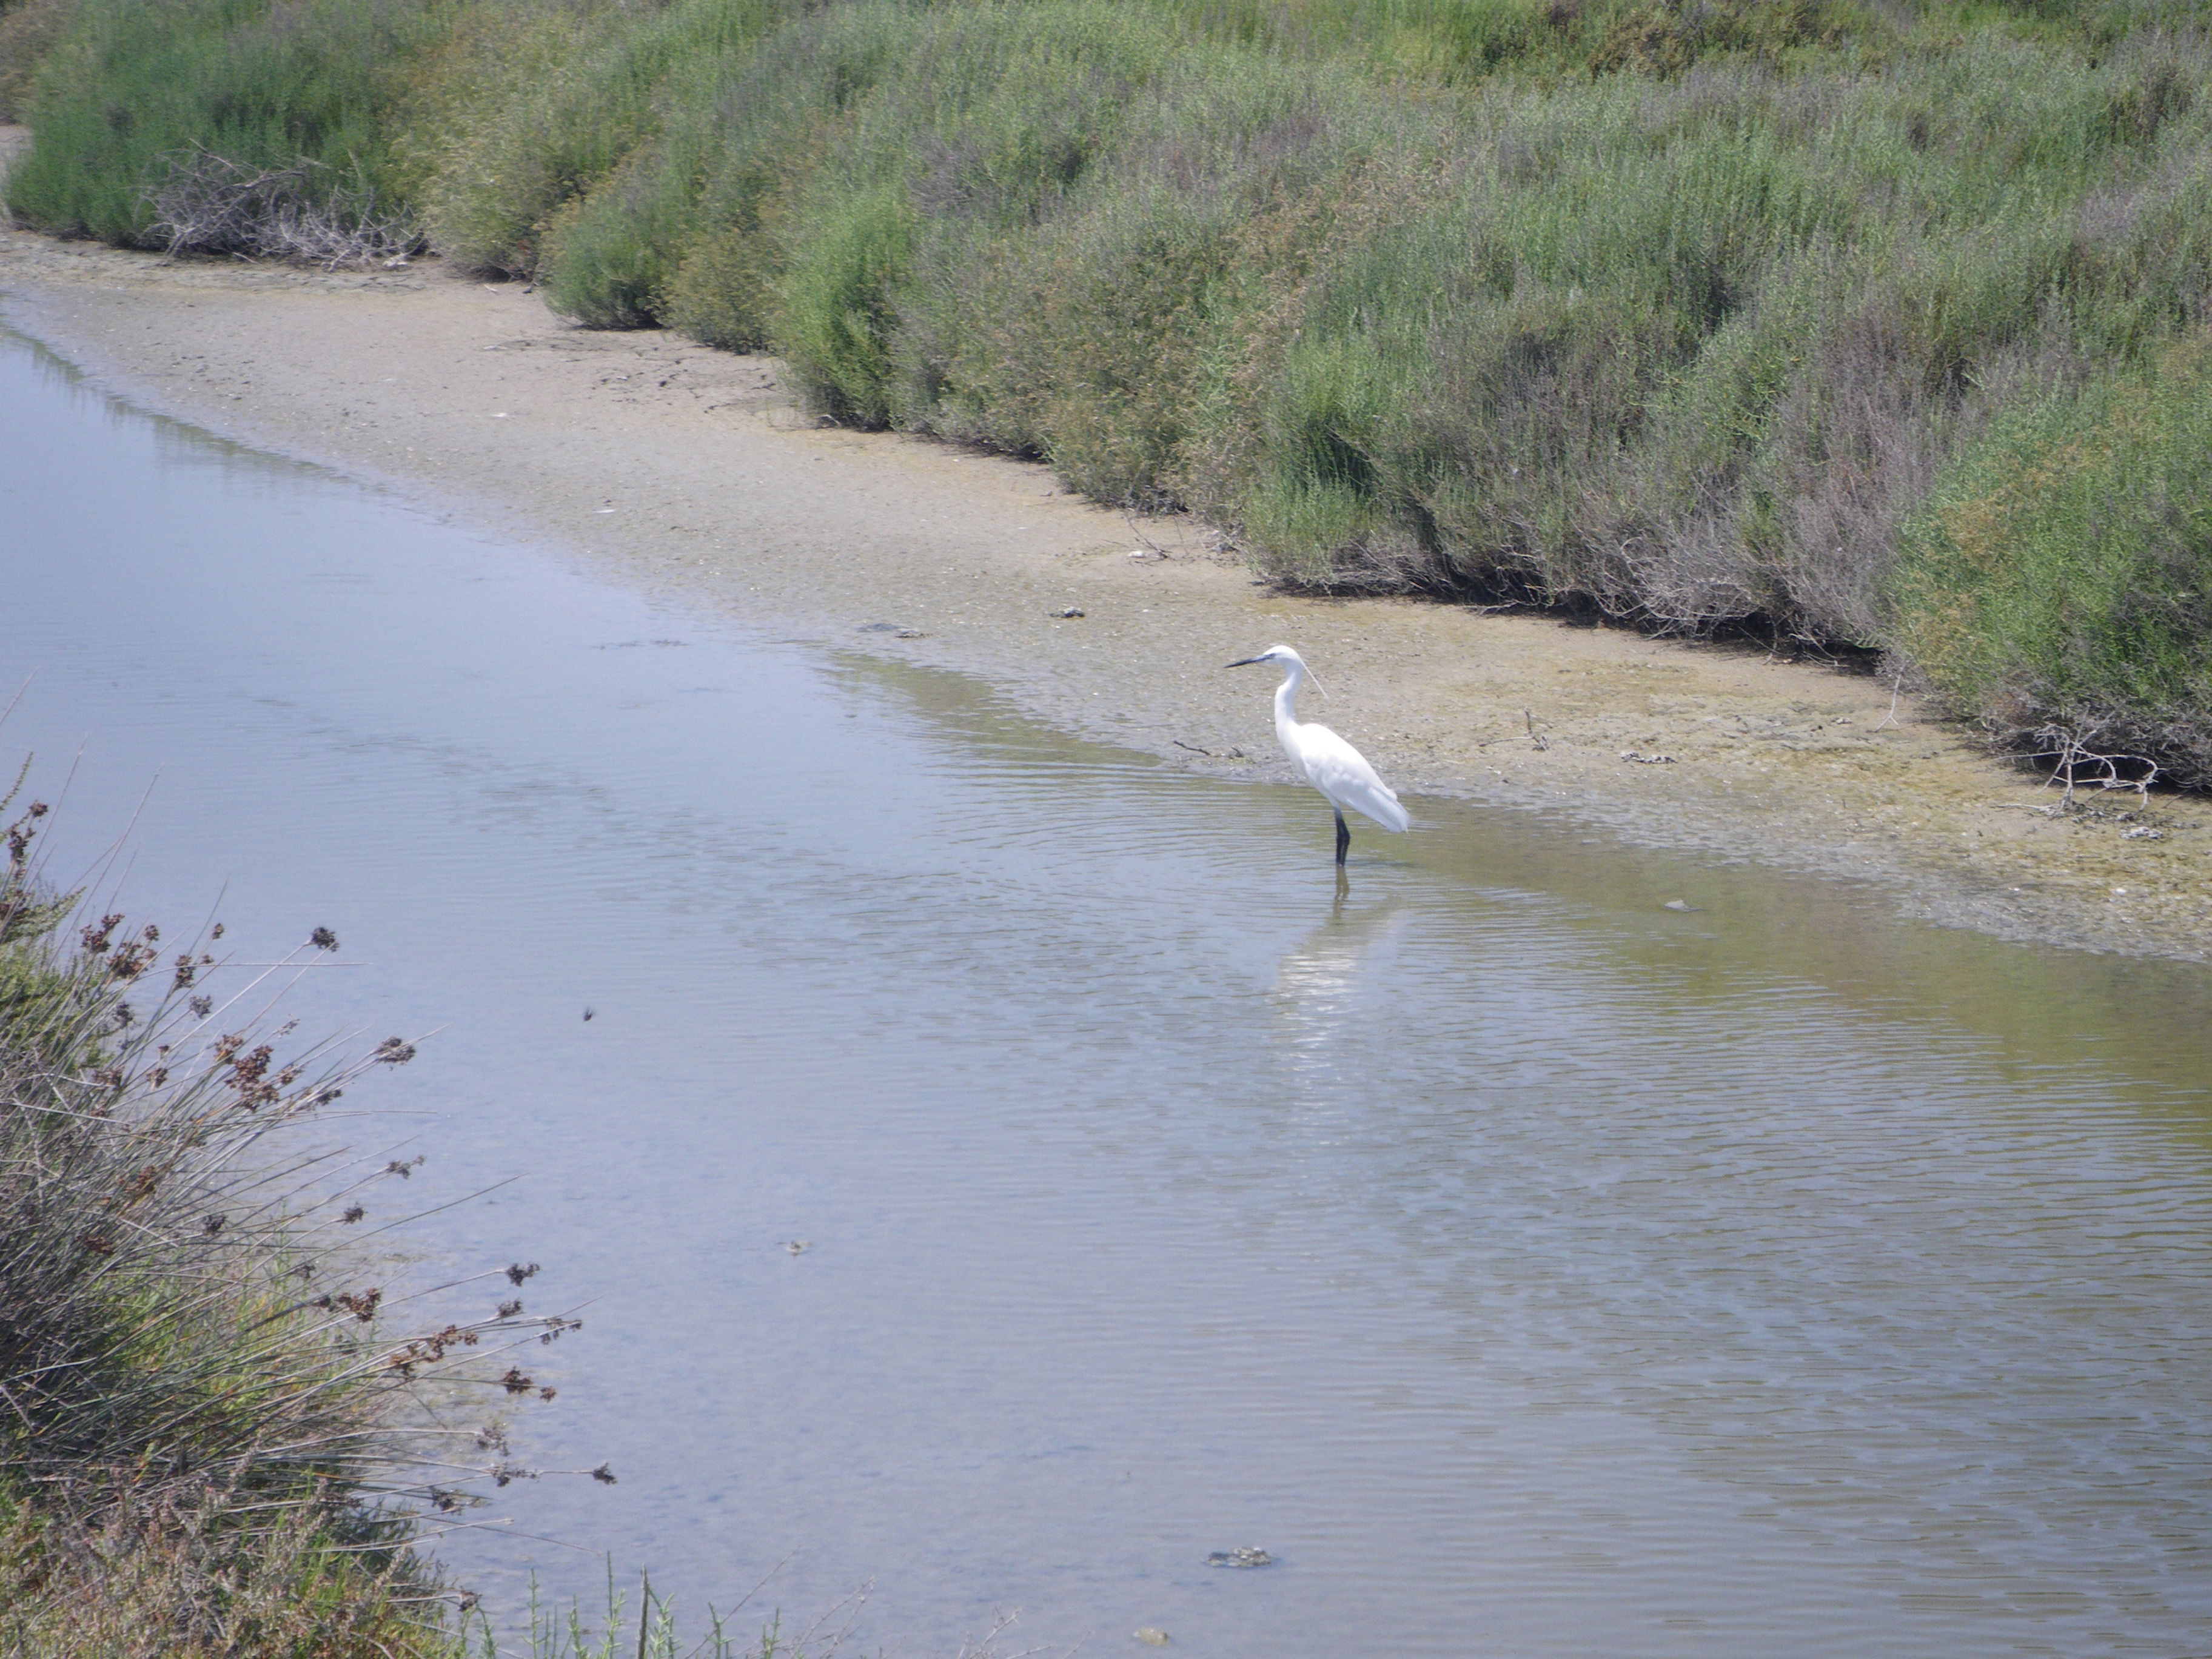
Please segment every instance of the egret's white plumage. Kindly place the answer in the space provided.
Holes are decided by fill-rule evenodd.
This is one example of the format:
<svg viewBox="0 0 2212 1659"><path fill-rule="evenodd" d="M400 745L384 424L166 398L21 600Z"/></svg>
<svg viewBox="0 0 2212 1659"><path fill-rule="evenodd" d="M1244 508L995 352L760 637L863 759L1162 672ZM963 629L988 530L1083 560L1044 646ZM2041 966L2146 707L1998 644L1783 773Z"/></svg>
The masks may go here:
<svg viewBox="0 0 2212 1659"><path fill-rule="evenodd" d="M1318 723L1300 723L1296 718L1296 696L1309 671L1299 653L1288 645L1276 645L1252 658L1231 664L1231 667L1266 663L1279 664L1285 672L1274 696L1275 727L1283 750L1304 776L1336 808L1337 863L1344 863L1350 835L1343 816L1345 809L1355 811L1393 831L1406 831L1411 824L1408 814L1366 759L1340 734Z"/></svg>

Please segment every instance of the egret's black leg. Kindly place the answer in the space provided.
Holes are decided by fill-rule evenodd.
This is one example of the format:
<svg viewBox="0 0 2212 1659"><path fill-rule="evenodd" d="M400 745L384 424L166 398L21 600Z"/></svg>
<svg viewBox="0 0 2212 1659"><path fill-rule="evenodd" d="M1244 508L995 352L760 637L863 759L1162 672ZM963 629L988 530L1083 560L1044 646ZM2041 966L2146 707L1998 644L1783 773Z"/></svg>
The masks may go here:
<svg viewBox="0 0 2212 1659"><path fill-rule="evenodd" d="M1346 863L1351 833L1340 809L1335 813L1335 863L1340 866Z"/></svg>

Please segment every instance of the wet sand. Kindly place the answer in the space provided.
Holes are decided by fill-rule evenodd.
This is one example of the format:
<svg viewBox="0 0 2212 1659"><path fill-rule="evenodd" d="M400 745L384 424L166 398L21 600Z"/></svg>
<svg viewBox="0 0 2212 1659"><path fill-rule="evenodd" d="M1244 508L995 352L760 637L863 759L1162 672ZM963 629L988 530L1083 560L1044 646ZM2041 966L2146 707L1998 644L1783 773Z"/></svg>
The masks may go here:
<svg viewBox="0 0 2212 1659"><path fill-rule="evenodd" d="M825 643L975 674L1044 720L1218 775L1287 779L1269 724L1270 676L1223 666L1279 640L1298 646L1328 688L1300 711L1343 731L1406 795L1457 796L1607 829L1638 842L1866 879L1908 912L2012 938L2200 960L2212 954L2212 802L2113 793L2061 820L2046 814L2058 793L1874 678L1730 645L1698 644L1409 599L1302 598L1259 581L1187 520L1131 521L1063 492L1047 469L910 438L813 428L794 408L773 361L715 352L671 334L586 332L556 319L526 287L466 281L428 258L394 270L336 273L147 256L0 229L0 294L6 319L132 401L241 441L361 475L495 530L589 553L628 580ZM1359 823L1354 854L1388 852L1385 835ZM1316 802L1316 864L1327 862L1330 824Z"/></svg>

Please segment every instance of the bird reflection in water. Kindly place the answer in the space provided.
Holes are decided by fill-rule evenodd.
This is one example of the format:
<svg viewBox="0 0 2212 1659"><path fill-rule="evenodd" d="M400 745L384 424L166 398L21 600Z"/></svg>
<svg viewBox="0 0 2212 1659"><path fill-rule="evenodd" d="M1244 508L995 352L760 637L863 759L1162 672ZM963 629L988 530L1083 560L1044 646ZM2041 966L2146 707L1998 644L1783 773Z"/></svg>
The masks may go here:
<svg viewBox="0 0 2212 1659"><path fill-rule="evenodd" d="M1291 1042L1301 1067L1326 1064L1341 1036L1363 1036L1369 1023L1355 1019L1361 994L1394 956L1390 945L1408 923L1412 914L1401 900L1388 896L1355 903L1348 883L1340 872L1328 915L1281 963L1273 994L1288 1024Z"/></svg>

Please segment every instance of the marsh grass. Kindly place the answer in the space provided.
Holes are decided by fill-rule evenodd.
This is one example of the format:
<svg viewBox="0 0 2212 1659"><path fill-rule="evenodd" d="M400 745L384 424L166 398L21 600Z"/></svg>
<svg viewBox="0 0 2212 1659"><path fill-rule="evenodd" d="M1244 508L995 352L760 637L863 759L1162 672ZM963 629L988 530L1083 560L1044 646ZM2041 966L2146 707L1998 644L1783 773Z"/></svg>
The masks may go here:
<svg viewBox="0 0 2212 1659"><path fill-rule="evenodd" d="M869 1591L865 1586L799 1627L787 1631L781 1612L773 1613L750 1638L732 1635L731 1621L765 1586L743 1597L726 1615L709 1607L697 1634L691 1636L674 1609L653 1589L650 1575L641 1575L633 1613L629 1591L617 1586L610 1559L604 1601L594 1617L586 1614L580 1598L562 1606L544 1601L533 1576L525 1632L528 1659L833 1659L850 1643ZM461 1634L475 1659L497 1659L501 1650L491 1621L474 1612L462 1620ZM980 1643L963 1643L953 1659L1006 1659L996 1643L1014 1621L1003 1614Z"/></svg>
<svg viewBox="0 0 2212 1659"><path fill-rule="evenodd" d="M2201 332L2172 343L2139 367L2101 374L2010 412L1945 471L1923 508L1906 522L1891 592L1898 637L1930 680L1959 706L1975 710L2007 744L2047 755L2059 744L2093 756L2132 757L2188 787L2212 787L2212 338Z"/></svg>
<svg viewBox="0 0 2212 1659"><path fill-rule="evenodd" d="M1067 3L925 8L857 1L765 27L705 97L673 95L659 135L580 199L544 267L554 304L587 321L672 323L716 343L781 353L826 417L927 432L1044 459L1095 500L1212 515L1267 572L1313 586L1406 588L1580 608L1664 631L1747 630L1917 660L1891 599L1901 528L2008 412L2100 375L2130 371L2205 322L2212 264L2212 52L2143 9L1879 11L1846 7L1466 8L1486 45L1414 49L1449 9L1217 9ZM1955 708L1996 719L1963 677L1934 675ZM2161 754L2203 718L2193 702L2170 710Z"/></svg>
<svg viewBox="0 0 2212 1659"><path fill-rule="evenodd" d="M350 194L397 206L404 197L391 155L392 120L410 64L434 33L438 9L423 0L318 0L274 9L258 0L167 0L157 7L131 0L72 0L16 103L38 141L6 181L9 205L28 222L62 234L91 236L131 246L166 246L151 198L177 157L202 151L255 173L309 167L298 200L326 207Z"/></svg>
<svg viewBox="0 0 2212 1659"><path fill-rule="evenodd" d="M1569 607L1668 632L1734 629L1913 659L1923 639L1892 611L1900 538L1951 470L2021 409L2148 363L2212 318L2212 45L2187 0L2092 3L1703 0L689 0L637 8L604 0L306 0L280 14L255 0L73 0L79 9L35 77L39 145L10 199L34 223L145 240L144 168L189 143L258 167L312 156L404 196L442 250L472 270L533 278L556 309L591 327L677 326L712 344L781 354L823 418L933 434L1042 459L1101 502L1208 515L1267 574L1316 588L1396 588Z"/></svg>
<svg viewBox="0 0 2212 1659"><path fill-rule="evenodd" d="M394 1037L358 1060L278 1053L289 1028L264 1033L234 1017L253 982L215 952L221 929L183 945L114 914L86 921L64 940L76 902L42 885L32 851L46 811L31 802L8 820L0 885L0 1645L25 1655L447 1656L459 1652L447 1589L416 1548L428 1517L462 1520L477 1487L513 1478L495 1408L535 1391L508 1350L557 1337L574 1322L525 1318L518 1299L479 1321L415 1328L394 1314L421 1294L384 1280L389 1264L351 1237L367 1204L404 1179L419 1159L360 1164L304 1137L368 1072L411 1059L413 1047ZM337 942L320 931L295 957L315 959Z"/></svg>
<svg viewBox="0 0 2212 1659"><path fill-rule="evenodd" d="M2197 38L2021 14L1977 29L1847 8L1465 8L1491 39L1550 44L1446 57L1559 73L1376 76L1377 42L1437 27L1449 8L1252 13L1065 0L931 8L860 0L825 10L750 21L647 91L620 76L629 104L658 108L651 135L566 201L533 265L557 308L602 326L672 322L718 343L779 350L830 418L923 430L1050 459L1079 489L1110 503L1192 507L1225 519L1267 569L1316 584L1411 585L1566 603L1688 630L1758 618L1782 631L1870 647L1885 643L1880 594L1897 530L1948 458L2016 392L2142 352L2195 321L2204 301L2208 55Z"/></svg>

